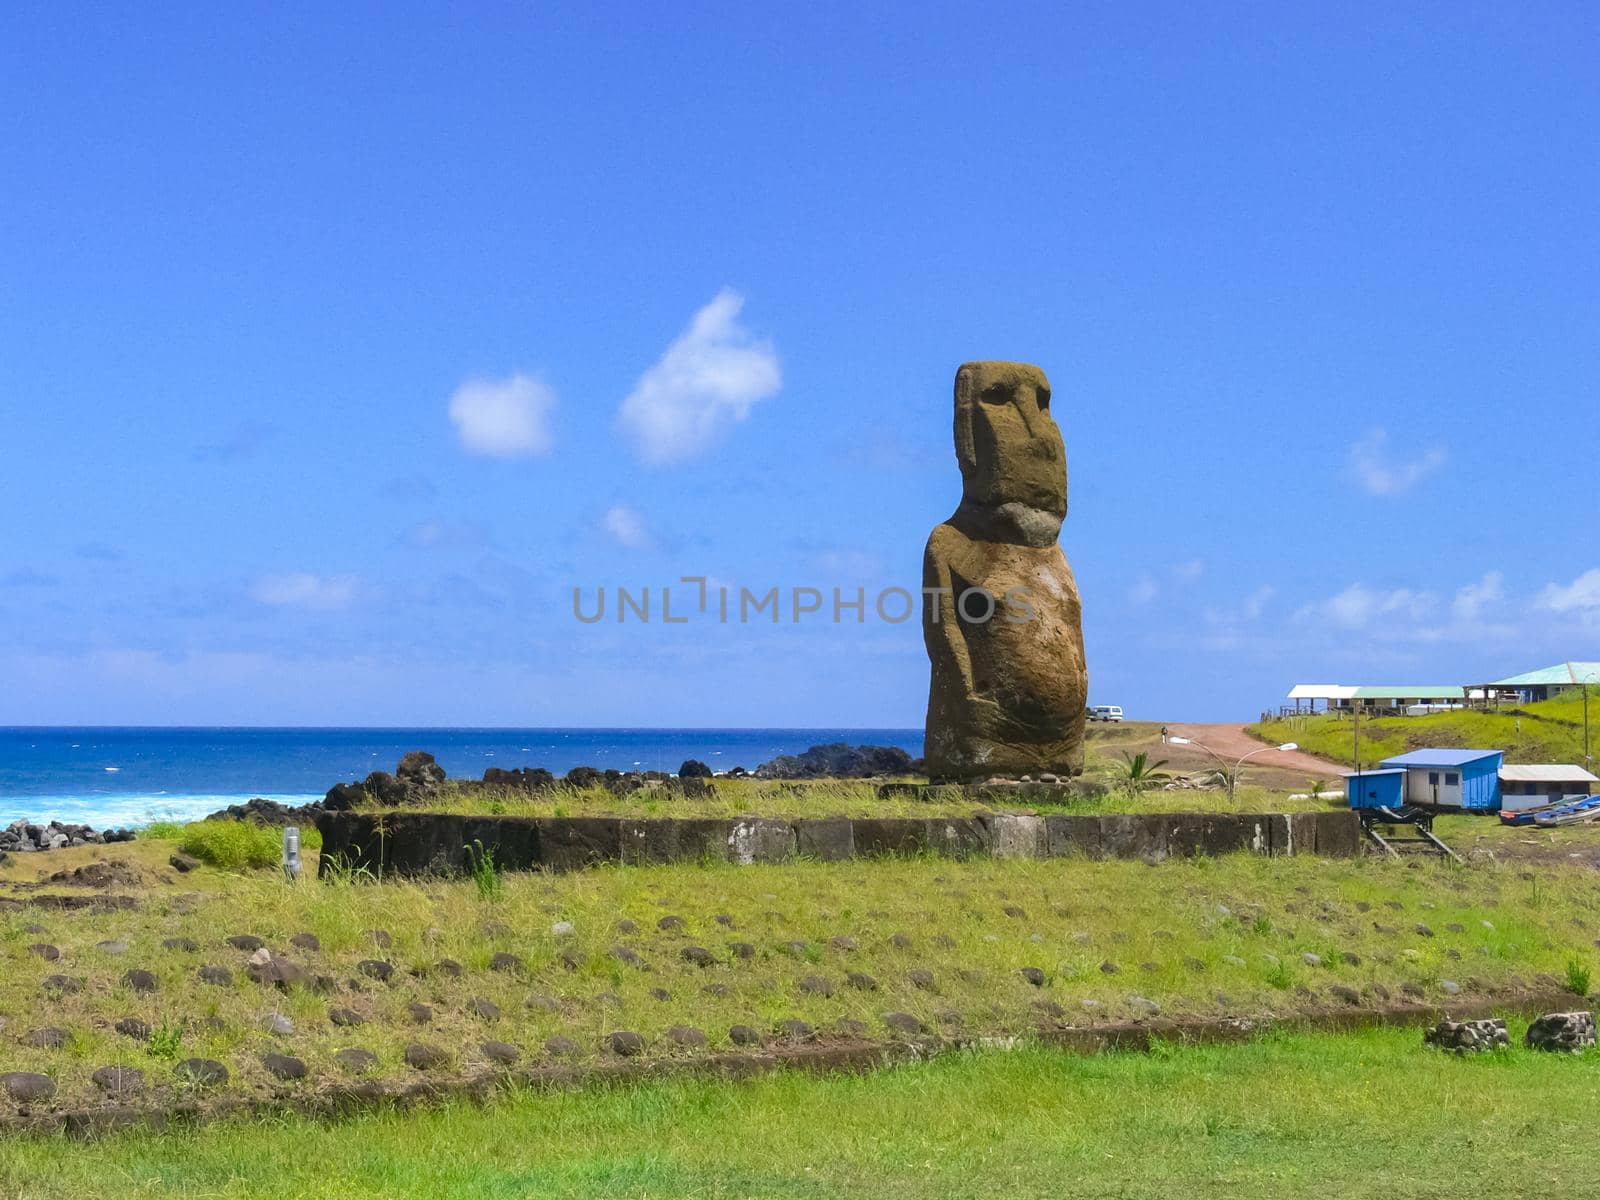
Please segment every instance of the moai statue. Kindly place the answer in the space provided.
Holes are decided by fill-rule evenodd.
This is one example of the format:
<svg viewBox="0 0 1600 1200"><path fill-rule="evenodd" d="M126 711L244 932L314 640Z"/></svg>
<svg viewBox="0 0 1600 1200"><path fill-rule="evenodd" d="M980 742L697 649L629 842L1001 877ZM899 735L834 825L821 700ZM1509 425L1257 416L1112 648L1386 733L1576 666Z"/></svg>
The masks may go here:
<svg viewBox="0 0 1600 1200"><path fill-rule="evenodd" d="M964 494L954 514L931 532L923 561L923 632L932 667L924 746L928 773L935 780L967 780L1027 773L1079 774L1083 771L1087 686L1079 591L1057 539L1067 510L1067 478L1063 437L1050 412L1050 384L1038 366L987 360L963 364L956 373L954 435Z"/></svg>

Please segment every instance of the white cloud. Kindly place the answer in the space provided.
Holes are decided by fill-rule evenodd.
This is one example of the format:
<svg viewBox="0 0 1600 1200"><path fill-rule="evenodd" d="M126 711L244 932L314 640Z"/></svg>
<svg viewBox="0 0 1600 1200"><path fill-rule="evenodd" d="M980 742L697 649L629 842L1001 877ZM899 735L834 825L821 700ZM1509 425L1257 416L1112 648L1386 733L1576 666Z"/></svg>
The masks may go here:
<svg viewBox="0 0 1600 1200"><path fill-rule="evenodd" d="M1204 559L1197 558L1175 565L1172 569L1173 575L1179 580L1185 582L1192 582L1199 579L1205 573L1206 565Z"/></svg>
<svg viewBox="0 0 1600 1200"><path fill-rule="evenodd" d="M306 571L261 576L250 586L249 593L251 598L262 604L274 607L288 607L322 611L330 611L348 608L355 598L357 589L356 580L351 576L320 576Z"/></svg>
<svg viewBox="0 0 1600 1200"><path fill-rule="evenodd" d="M520 373L504 379L472 379L460 384L450 399L449 414L463 448L470 453L486 457L507 459L548 455L553 447L549 419L556 404L555 393L540 380Z"/></svg>
<svg viewBox="0 0 1600 1200"><path fill-rule="evenodd" d="M601 528L617 543L627 549L647 549L651 540L642 515L630 506L618 504L609 508L601 517Z"/></svg>
<svg viewBox="0 0 1600 1200"><path fill-rule="evenodd" d="M1147 572L1139 576L1128 591L1128 599L1133 605L1143 606L1153 601L1159 593L1159 587L1155 581Z"/></svg>
<svg viewBox="0 0 1600 1200"><path fill-rule="evenodd" d="M1500 603L1504 597L1504 576L1502 572L1490 570L1478 582L1465 585L1457 593L1452 603L1452 611L1459 624L1470 625L1481 620L1486 610Z"/></svg>
<svg viewBox="0 0 1600 1200"><path fill-rule="evenodd" d="M724 288L710 303L696 313L688 329L669 346L661 358L643 374L619 411L618 424L633 441L636 453L644 462L662 464L682 461L703 452L734 424L744 420L755 403L776 393L781 385L781 371L772 342L756 339L736 320L745 302L741 294Z"/></svg>
<svg viewBox="0 0 1600 1200"><path fill-rule="evenodd" d="M1409 490L1443 466L1447 458L1446 452L1440 447L1431 447L1409 461L1400 461L1387 453L1389 436L1385 429L1375 428L1351 447L1350 457L1352 465L1364 489L1371 494L1381 496L1396 495Z"/></svg>
<svg viewBox="0 0 1600 1200"><path fill-rule="evenodd" d="M1262 585L1243 601L1242 612L1245 619L1253 621L1259 619L1263 614L1267 607L1276 595L1276 589L1270 585Z"/></svg>
<svg viewBox="0 0 1600 1200"><path fill-rule="evenodd" d="M1435 599L1431 594L1404 588L1385 590L1374 589L1358 582L1351 585L1326 601L1312 608L1311 615L1320 616L1345 629L1354 630L1365 628L1375 619L1381 617L1399 620L1422 621L1434 609Z"/></svg>
<svg viewBox="0 0 1600 1200"><path fill-rule="evenodd" d="M1538 608L1558 613L1579 613L1585 615L1600 615L1600 568L1591 568L1568 585L1548 584L1540 592L1537 602Z"/></svg>

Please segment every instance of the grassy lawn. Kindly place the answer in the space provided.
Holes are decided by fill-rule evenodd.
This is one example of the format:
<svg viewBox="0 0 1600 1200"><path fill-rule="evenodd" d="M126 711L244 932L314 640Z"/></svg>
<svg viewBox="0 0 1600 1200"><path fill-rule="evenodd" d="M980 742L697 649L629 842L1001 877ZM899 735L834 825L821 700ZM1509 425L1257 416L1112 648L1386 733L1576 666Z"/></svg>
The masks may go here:
<svg viewBox="0 0 1600 1200"><path fill-rule="evenodd" d="M271 1097L351 1078L336 1052L357 1047L376 1056L369 1072L383 1079L418 1078L403 1053L415 1041L443 1050L436 1079L485 1068L487 1040L515 1045L525 1063L551 1060L548 1038L568 1038L575 1062L604 1060L612 1031L638 1032L645 1057L680 1058L733 1047L735 1024L778 1039L783 1021L802 1020L821 1037L896 1038L899 1013L931 1031L1005 1032L1167 1015L1260 1015L1409 995L1508 997L1527 985L1553 986L1598 958L1600 874L1562 866L1262 858L1245 854L1151 865L1122 861L912 861L608 868L566 875L517 875L494 881L282 882L272 871L165 870L166 842L16 856L0 870L0 943L0 1070L43 1071L59 1083L59 1104L96 1102L91 1072L106 1064L142 1068L155 1096L179 1090L172 1063L196 1055L224 1063L230 1091ZM123 863L114 891L137 898L138 908L101 912L33 907L14 881L95 858ZM225 939L251 933L327 985L274 988L247 978L248 953ZM303 1059L309 1079L281 1084L263 1069L269 1051ZM27 1044L41 1026L62 1031L62 1046ZM125 1036L114 1027L129 1016L146 1023L151 1036ZM131 968L154 974L154 991L137 991L126 978ZM703 1032L704 1047L673 1039L675 1025ZM269 1032L273 1015L290 1018L292 1033ZM293 945L299 933L314 934L316 946Z"/></svg>
<svg viewBox="0 0 1600 1200"><path fill-rule="evenodd" d="M1584 759L1582 698L1575 695L1550 701L1494 711L1465 710L1412 717L1363 718L1361 722L1362 759L1366 766L1413 749L1439 747L1505 749L1508 762L1545 762L1581 764ZM1307 752L1354 765L1353 723L1350 717L1323 714L1263 722L1248 730L1268 742L1296 741ZM1600 745L1600 688L1590 696L1591 737Z"/></svg>
<svg viewBox="0 0 1600 1200"><path fill-rule="evenodd" d="M632 817L729 818L749 816L791 819L826 817L928 817L942 815L968 816L987 810L1092 814L1139 811L1158 812L1203 811L1280 812L1327 808L1327 803L1291 798L1283 791L1247 785L1239 787L1231 802L1223 790L1145 790L1133 795L1116 786L1109 762L1101 762L1089 776L1108 787L1104 794L1075 797L1066 803L1045 803L1020 795L975 799L958 787L938 788L915 795L878 796L877 782L857 781L776 782L747 779L716 779L708 796L684 796L656 786L620 795L598 786L581 788L562 786L541 793L448 781L419 809L452 813L546 817L618 816Z"/></svg>
<svg viewBox="0 0 1600 1200"><path fill-rule="evenodd" d="M1518 1049L1469 1060L1425 1049L1416 1030L1267 1038L1253 1044L1083 1058L1041 1048L966 1053L855 1077L809 1078L787 1074L745 1083L678 1081L633 1088L508 1095L489 1107L378 1113L331 1125L298 1119L232 1123L151 1136L120 1136L86 1149L51 1138L15 1139L0 1154L0 1193L12 1198L170 1196L247 1197L756 1197L1118 1197L1313 1198L1590 1197L1600 1188L1592 1150L1592 1115L1600 1101L1600 1059L1592 1053L1563 1059Z"/></svg>

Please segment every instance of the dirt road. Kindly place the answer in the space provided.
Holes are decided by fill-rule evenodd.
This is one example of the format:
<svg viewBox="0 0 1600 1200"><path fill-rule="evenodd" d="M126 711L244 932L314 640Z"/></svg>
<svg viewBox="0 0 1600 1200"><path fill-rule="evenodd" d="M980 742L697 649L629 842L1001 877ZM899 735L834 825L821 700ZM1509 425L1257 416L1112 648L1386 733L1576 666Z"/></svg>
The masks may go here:
<svg viewBox="0 0 1600 1200"><path fill-rule="evenodd" d="M1245 755L1255 755L1244 767L1244 771L1260 770L1278 776L1288 773L1308 779L1324 779L1338 787L1341 773L1349 769L1344 765L1297 750L1280 752L1246 733L1243 724L1199 724L1173 723L1168 726L1169 734L1192 739L1213 751L1231 765ZM1196 746L1168 746L1161 750L1177 766L1182 752L1182 769L1198 769L1213 760Z"/></svg>

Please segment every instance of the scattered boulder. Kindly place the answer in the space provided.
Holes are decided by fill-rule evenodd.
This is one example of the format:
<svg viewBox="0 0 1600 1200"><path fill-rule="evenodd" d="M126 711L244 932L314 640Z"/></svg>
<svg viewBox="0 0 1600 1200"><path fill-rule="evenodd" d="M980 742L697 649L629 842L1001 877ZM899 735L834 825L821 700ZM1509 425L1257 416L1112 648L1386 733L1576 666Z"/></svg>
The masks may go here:
<svg viewBox="0 0 1600 1200"><path fill-rule="evenodd" d="M320 940L315 934L308 932L301 932L293 935L290 939L290 945L297 949L312 952L317 952L321 950Z"/></svg>
<svg viewBox="0 0 1600 1200"><path fill-rule="evenodd" d="M667 1036L677 1046L688 1049L697 1049L705 1047L707 1043L706 1035L700 1030L696 1028L682 1025L673 1025L667 1031Z"/></svg>
<svg viewBox="0 0 1600 1200"><path fill-rule="evenodd" d="M266 1053L261 1059L263 1067L271 1074L280 1080L291 1081L304 1079L308 1073L306 1064L299 1058L276 1053Z"/></svg>
<svg viewBox="0 0 1600 1200"><path fill-rule="evenodd" d="M193 953L198 952L199 948L198 944L193 938L179 936L164 939L162 943L164 949L187 953Z"/></svg>
<svg viewBox="0 0 1600 1200"><path fill-rule="evenodd" d="M200 967L197 973L199 979L208 984L219 986L227 986L231 985L233 978L231 970L224 966L211 964Z"/></svg>
<svg viewBox="0 0 1600 1200"><path fill-rule="evenodd" d="M379 982L387 982L392 978L394 971L393 965L383 960L365 959L358 963L356 969L361 975Z"/></svg>
<svg viewBox="0 0 1600 1200"><path fill-rule="evenodd" d="M413 792L426 793L435 790L447 780L447 773L438 764L433 755L424 751L417 750L405 753L398 763L395 774L399 781Z"/></svg>
<svg viewBox="0 0 1600 1200"><path fill-rule="evenodd" d="M813 1027L802 1020L792 1018L779 1022L778 1031L781 1036L794 1041L811 1041L815 1035Z"/></svg>
<svg viewBox="0 0 1600 1200"><path fill-rule="evenodd" d="M266 943L261 937L251 934L238 934L227 937L226 942L236 949L246 953L253 953L265 947Z"/></svg>
<svg viewBox="0 0 1600 1200"><path fill-rule="evenodd" d="M511 770L494 767L490 767L484 771L482 781L485 785L515 789L532 793L548 791L556 785L556 779L552 773L542 768L522 768Z"/></svg>
<svg viewBox="0 0 1600 1200"><path fill-rule="evenodd" d="M498 1064L507 1066L515 1064L521 1058L521 1051L515 1046L509 1043L491 1040L481 1043L480 1050L490 1060Z"/></svg>
<svg viewBox="0 0 1600 1200"><path fill-rule="evenodd" d="M118 1020L113 1027L116 1032L122 1035L138 1041L147 1041L151 1033L151 1029L148 1023L137 1017L129 1016Z"/></svg>
<svg viewBox="0 0 1600 1200"><path fill-rule="evenodd" d="M56 1027L41 1027L28 1031L20 1040L22 1045L32 1048L51 1049L59 1049L65 1045L68 1037L66 1031Z"/></svg>
<svg viewBox="0 0 1600 1200"><path fill-rule="evenodd" d="M502 1014L500 1008L492 1002L483 998L473 998L466 1007L472 1015L491 1023L498 1020Z"/></svg>
<svg viewBox="0 0 1600 1200"><path fill-rule="evenodd" d="M1545 1014L1531 1024L1525 1036L1525 1045L1531 1048L1555 1052L1575 1052L1596 1044L1596 1024L1594 1014L1588 1010Z"/></svg>
<svg viewBox="0 0 1600 1200"><path fill-rule="evenodd" d="M121 1066L104 1066L95 1070L91 1076L91 1081L99 1088L110 1095L122 1097L135 1095L143 1091L145 1084L145 1075L141 1069Z"/></svg>
<svg viewBox="0 0 1600 1200"><path fill-rule="evenodd" d="M925 1028L920 1020L910 1014L896 1011L884 1014L883 1018L885 1026L889 1029L891 1033L902 1035L916 1035L925 1032Z"/></svg>
<svg viewBox="0 0 1600 1200"><path fill-rule="evenodd" d="M1044 987L1046 980L1045 971L1036 967L1024 967L1019 970L1019 974L1023 980L1035 987Z"/></svg>
<svg viewBox="0 0 1600 1200"><path fill-rule="evenodd" d="M413 1003L407 1006L407 1013L413 1024L424 1025L432 1023L434 1012L431 1006L423 1003Z"/></svg>
<svg viewBox="0 0 1600 1200"><path fill-rule="evenodd" d="M490 960L489 966L492 971L519 973L524 970L524 962L520 957L512 953L503 951L494 953Z"/></svg>
<svg viewBox="0 0 1600 1200"><path fill-rule="evenodd" d="M413 1043L406 1046L403 1056L407 1064L419 1071L430 1071L449 1064L449 1056L443 1049L426 1043Z"/></svg>
<svg viewBox="0 0 1600 1200"><path fill-rule="evenodd" d="M27 947L29 952L46 961L58 961L61 957L61 952L55 945L43 943L35 943Z"/></svg>
<svg viewBox="0 0 1600 1200"><path fill-rule="evenodd" d="M206 821L249 821L259 825L272 827L299 826L309 826L315 823L315 817L325 810L325 802L315 802L300 806L290 806L261 797L255 797L240 805L232 805L207 815Z"/></svg>
<svg viewBox="0 0 1600 1200"><path fill-rule="evenodd" d="M606 1040L607 1048L613 1053L623 1057L635 1057L643 1053L645 1046L644 1038L636 1032L625 1030L610 1033Z"/></svg>
<svg viewBox="0 0 1600 1200"><path fill-rule="evenodd" d="M201 863L199 859L181 851L173 853L169 858L169 864L180 873L188 873L200 867Z"/></svg>
<svg viewBox="0 0 1600 1200"><path fill-rule="evenodd" d="M147 969L129 969L122 977L121 981L123 985L138 993L152 993L158 990L158 977Z"/></svg>
<svg viewBox="0 0 1600 1200"><path fill-rule="evenodd" d="M365 1018L359 1013L352 1009L345 1007L334 1007L329 1010L329 1018L333 1025L340 1027L356 1027L365 1023Z"/></svg>
<svg viewBox="0 0 1600 1200"><path fill-rule="evenodd" d="M729 1031L729 1039L734 1045L749 1047L760 1047L764 1040L760 1032L748 1025L742 1024L734 1024Z"/></svg>
<svg viewBox="0 0 1600 1200"><path fill-rule="evenodd" d="M677 773L679 780L695 778L702 779L708 779L713 778L713 772L707 764L698 760L689 759L683 762Z"/></svg>
<svg viewBox="0 0 1600 1200"><path fill-rule="evenodd" d="M834 987L831 981L817 975L807 975L798 982L798 989L803 993L817 995L827 998L834 994Z"/></svg>
<svg viewBox="0 0 1600 1200"><path fill-rule="evenodd" d="M0 1085L11 1099L18 1103L26 1104L43 1102L53 1097L56 1091L56 1084L48 1075L32 1072L10 1072L0 1075Z"/></svg>
<svg viewBox="0 0 1600 1200"><path fill-rule="evenodd" d="M900 748L867 745L855 746L840 742L813 746L800 754L779 756L757 767L753 774L760 779L866 778L876 776L910 774L913 768L911 756Z"/></svg>
<svg viewBox="0 0 1600 1200"><path fill-rule="evenodd" d="M543 1044L545 1052L555 1057L578 1057L581 1053L581 1047L574 1041L566 1036L555 1035L546 1039Z"/></svg>
<svg viewBox="0 0 1600 1200"><path fill-rule="evenodd" d="M1497 1018L1456 1022L1445 1020L1426 1030L1424 1036L1425 1044L1460 1053L1481 1052L1509 1045L1509 1036L1505 1021Z"/></svg>

